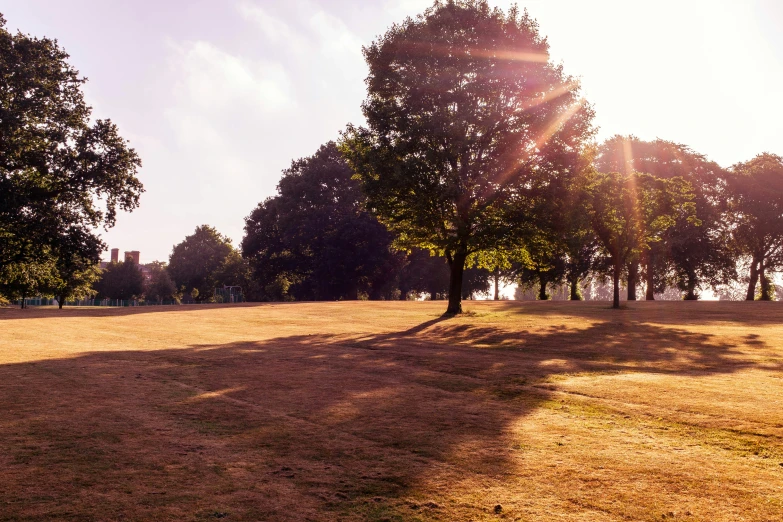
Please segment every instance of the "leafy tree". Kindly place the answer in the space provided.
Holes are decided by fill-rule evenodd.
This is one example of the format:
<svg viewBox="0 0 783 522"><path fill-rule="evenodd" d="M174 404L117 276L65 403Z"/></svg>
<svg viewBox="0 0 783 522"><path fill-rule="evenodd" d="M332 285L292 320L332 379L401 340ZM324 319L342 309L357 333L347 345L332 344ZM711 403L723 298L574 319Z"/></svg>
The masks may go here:
<svg viewBox="0 0 783 522"><path fill-rule="evenodd" d="M561 279L568 284L570 292L569 300L581 300L580 284L587 278L596 265L599 248L599 242L591 226L588 210L588 187L593 169L594 147L589 147L584 150L577 167L561 175L549 179L543 185L535 214L534 251L541 252L544 247L551 259L550 265L555 268L550 283L558 284ZM543 239L549 244L541 244Z"/></svg>
<svg viewBox="0 0 783 522"><path fill-rule="evenodd" d="M241 286L245 292L249 291L252 284L252 275L250 266L248 261L242 257L240 252L233 248L215 275L216 286Z"/></svg>
<svg viewBox="0 0 783 522"><path fill-rule="evenodd" d="M197 289L198 293L192 298L199 302L208 301L213 296L215 287L222 285L217 276L223 268L227 259L234 250L228 237L224 236L208 225L203 225L196 228L194 234L188 236L180 243L174 246L169 261L168 271L177 287L183 286L187 289Z"/></svg>
<svg viewBox="0 0 783 522"><path fill-rule="evenodd" d="M156 301L160 303L166 300L176 299L177 293L177 288L169 274L165 263L159 261L155 261L146 265L149 272L149 278L145 281L144 290L145 299Z"/></svg>
<svg viewBox="0 0 783 522"><path fill-rule="evenodd" d="M292 297L301 300L323 300L356 299L363 295L373 299L393 297L405 258L403 254L390 251L392 236L364 207L364 197L352 171L333 142L328 142L313 155L296 161L284 173L278 187L278 195L261 203L246 220L245 235L242 244L243 255L250 263L261 286L270 290L269 299Z"/></svg>
<svg viewBox="0 0 783 522"><path fill-rule="evenodd" d="M601 146L595 164L600 172L643 172L662 179L683 178L692 187L696 220L683 213L658 241L651 244L641 257L647 287L646 299L653 300L655 292L663 292L670 281L685 293L685 299L698 299L698 288L708 285L713 288L726 283L736 276L733 256L728 241L725 171L715 163L684 145L664 140L644 141L632 136L616 136L609 139ZM635 291L635 283L628 288ZM671 278L665 273L671 269Z"/></svg>
<svg viewBox="0 0 783 522"><path fill-rule="evenodd" d="M525 188L531 177L570 169L577 160L584 141L591 136L592 109L580 99L577 83L549 62L548 43L539 33L536 22L513 6L506 14L481 0L458 0L436 3L419 16L391 27L382 37L363 50L369 67L368 96L362 107L369 127L348 126L342 146L368 197L368 206L395 235L397 245L407 249L419 247L445 255L450 267L449 313L459 313L464 268L469 255L496 247L525 221Z"/></svg>
<svg viewBox="0 0 783 522"><path fill-rule="evenodd" d="M128 258L125 262L111 263L102 270L100 280L94 285L99 297L117 300L128 300L141 298L144 293L144 277L138 265Z"/></svg>
<svg viewBox="0 0 783 522"><path fill-rule="evenodd" d="M537 300L549 300L551 297L547 290L550 287L557 287L563 283L566 272L566 258L557 241L543 234L527 239L525 252L526 257L519 272L519 281L521 287L538 287Z"/></svg>
<svg viewBox="0 0 783 522"><path fill-rule="evenodd" d="M688 185L680 179L664 180L648 175L635 173L626 174L616 173L597 173L590 189L589 210L592 226L611 265L613 288L613 308L619 308L619 283L623 269L637 262L641 254L652 244L660 240L664 232L673 225L680 216L684 215L692 219L695 211Z"/></svg>
<svg viewBox="0 0 783 522"><path fill-rule="evenodd" d="M68 56L58 45L56 40L37 38L21 33L13 34L5 28L5 19L0 15L0 156L0 269L13 263L37 264L33 260L42 256L56 256L65 243L68 253L97 263L103 245L95 234L96 227L113 227L118 210L130 211L137 207L143 187L135 175L142 162L119 134L117 127L109 120L90 121L91 109L85 104L81 88L86 80L67 62Z"/></svg>
<svg viewBox="0 0 783 522"><path fill-rule="evenodd" d="M93 296L96 292L94 288L95 283L100 280L101 274L97 264L93 264L87 260L70 261L59 258L55 261L56 278L48 285L50 294L54 295L58 302L58 306L61 310L68 299L72 299L76 300L83 299Z"/></svg>
<svg viewBox="0 0 783 522"><path fill-rule="evenodd" d="M488 296L490 289L490 272L484 268L471 267L464 270L464 279L462 287L462 299L473 299L477 296Z"/></svg>
<svg viewBox="0 0 783 522"><path fill-rule="evenodd" d="M732 174L729 179L734 215L733 241L738 251L750 258L750 272L746 300L753 300L756 296L756 285L761 282L760 299L769 300L774 294L774 289L771 285L771 273L780 268L783 261L783 158L774 154L764 153L747 162L737 164L732 167Z"/></svg>
<svg viewBox="0 0 783 522"><path fill-rule="evenodd" d="M26 308L25 299L31 297L44 294L49 295L48 291L57 279L53 258L44 255L35 260L10 263L0 267L0 294L10 300L20 300L20 308Z"/></svg>

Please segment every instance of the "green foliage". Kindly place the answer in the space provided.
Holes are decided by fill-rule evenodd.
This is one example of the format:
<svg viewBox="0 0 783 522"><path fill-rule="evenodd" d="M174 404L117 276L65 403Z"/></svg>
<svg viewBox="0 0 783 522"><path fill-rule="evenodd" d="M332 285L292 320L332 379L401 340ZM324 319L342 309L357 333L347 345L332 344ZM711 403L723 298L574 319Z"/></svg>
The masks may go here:
<svg viewBox="0 0 783 522"><path fill-rule="evenodd" d="M367 78L368 96L362 107L369 127L348 126L342 146L367 195L369 207L395 235L397 244L408 249L417 247L435 251L447 257L452 269L449 312L460 312L459 297L465 260L470 254L498 247L523 226L527 200L525 196L531 177L570 169L578 158L582 144L591 134L592 109L579 98L577 83L548 61L548 45L533 19L513 8L506 14L482 1L465 0L436 3L423 14L393 27L363 51L371 72Z"/></svg>
<svg viewBox="0 0 783 522"><path fill-rule="evenodd" d="M144 290L145 299L160 303L164 301L173 300L178 300L177 288L169 274L165 263L157 261L145 265L149 273L149 278L145 281Z"/></svg>
<svg viewBox="0 0 783 522"><path fill-rule="evenodd" d="M64 258L59 264L65 285L56 291L76 292L83 287L84 261L96 264L104 246L96 234L97 227L113 227L118 210L130 211L136 208L143 188L136 175L141 163L136 153L119 134L117 127L109 120L90 121L91 109L85 104L81 89L86 80L67 62L68 56L59 46L56 40L32 37L21 32L14 34L5 28L5 20L0 17L0 170L0 266L7 274L45 274L37 269L43 257ZM10 285L19 279L15 276L7 280ZM81 261L75 264L70 261L77 258Z"/></svg>
<svg viewBox="0 0 783 522"><path fill-rule="evenodd" d="M54 260L48 256L43 256L39 259L23 262L10 263L0 267L0 294L10 301L20 300L22 308L26 307L23 299L40 295L51 295L50 290L57 280L57 275Z"/></svg>
<svg viewBox="0 0 783 522"><path fill-rule="evenodd" d="M755 288L758 281L762 283L760 299L769 299L775 292L769 289L769 273L783 266L783 158L774 154L764 153L747 162L734 165L728 181L732 196L733 224L732 239L737 252L751 258L750 279L747 295L748 300L754 299L756 293Z"/></svg>
<svg viewBox="0 0 783 522"><path fill-rule="evenodd" d="M671 282L686 293L687 298L698 298L698 288L705 286L717 287L736 277L735 263L728 241L729 234L727 210L726 172L715 163L684 145L662 140L647 142L631 136L614 136L601 146L596 162L597 169L603 172L643 172L662 179L682 178L692 186L696 220L690 219L688 214L679 216L663 236L642 256L648 285L660 292Z"/></svg>
<svg viewBox="0 0 783 522"><path fill-rule="evenodd" d="M193 298L199 302L208 301L212 298L215 287L221 286L225 283L220 280L220 274L224 272L226 263L234 251L229 238L219 233L212 227L207 224L196 228L194 234L188 236L180 243L174 246L169 262L168 271L176 286L195 289L199 292Z"/></svg>
<svg viewBox="0 0 783 522"><path fill-rule="evenodd" d="M62 308L65 304L67 300L76 300L85 299L93 296L97 292L94 288L95 283L100 280L101 276L100 270L96 264L61 264L59 258L55 266L57 276L49 287L49 292L57 298L59 307Z"/></svg>
<svg viewBox="0 0 783 522"><path fill-rule="evenodd" d="M144 293L144 277L138 265L131 260L127 260L123 262L109 264L106 268L101 271L101 278L95 285L95 289L99 297L115 300L123 300L140 299Z"/></svg>
<svg viewBox="0 0 783 522"><path fill-rule="evenodd" d="M364 198L357 181L352 179L352 171L333 142L328 142L312 156L295 161L284 173L278 187L278 195L261 203L246 220L246 234L242 244L243 256L248 259L261 286L270 289L265 298L270 299L326 300L353 299L365 294L372 299L390 298L396 288L397 276L404 262L404 255L390 250L392 236L364 207Z"/></svg>
<svg viewBox="0 0 783 522"><path fill-rule="evenodd" d="M606 255L610 258L614 289L614 306L619 308L619 277L623 267L635 261L655 243L661 241L665 232L681 218L698 226L690 185L680 178L662 179L645 174L633 173L596 173L590 191L588 210L593 228Z"/></svg>

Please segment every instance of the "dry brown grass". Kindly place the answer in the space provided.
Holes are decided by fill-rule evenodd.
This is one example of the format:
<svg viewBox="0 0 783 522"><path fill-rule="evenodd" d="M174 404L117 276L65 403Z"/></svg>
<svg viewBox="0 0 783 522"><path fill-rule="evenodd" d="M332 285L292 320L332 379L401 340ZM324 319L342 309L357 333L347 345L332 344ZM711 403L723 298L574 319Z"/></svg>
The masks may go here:
<svg viewBox="0 0 783 522"><path fill-rule="evenodd" d="M618 312L596 303L467 303L467 315L441 319L444 303L357 303L277 304L197 308L0 310L0 520L506 520L783 520L783 306L776 303L636 303Z"/></svg>

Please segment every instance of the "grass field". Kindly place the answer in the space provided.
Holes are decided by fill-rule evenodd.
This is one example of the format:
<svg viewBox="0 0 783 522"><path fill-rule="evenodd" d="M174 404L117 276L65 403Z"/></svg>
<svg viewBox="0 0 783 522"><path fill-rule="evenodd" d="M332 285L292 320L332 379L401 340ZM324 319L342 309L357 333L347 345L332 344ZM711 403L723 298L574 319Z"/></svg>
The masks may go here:
<svg viewBox="0 0 783 522"><path fill-rule="evenodd" d="M0 310L0 520L474 520L623 520L780 521L783 511L783 305L775 303L633 303L627 310L612 311L603 303L467 302L467 315L441 319L445 302L367 302L127 309Z"/></svg>

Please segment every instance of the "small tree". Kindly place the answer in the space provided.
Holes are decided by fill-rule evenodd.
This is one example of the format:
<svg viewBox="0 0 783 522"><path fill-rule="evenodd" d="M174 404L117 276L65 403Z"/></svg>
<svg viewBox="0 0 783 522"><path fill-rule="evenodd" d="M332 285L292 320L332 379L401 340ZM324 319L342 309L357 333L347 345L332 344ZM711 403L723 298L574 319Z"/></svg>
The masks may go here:
<svg viewBox="0 0 783 522"><path fill-rule="evenodd" d="M72 299L76 300L83 299L93 296L96 292L94 288L95 283L100 280L101 275L100 270L96 264L84 264L82 265L70 264L64 266L58 261L56 265L57 275L58 276L51 287L51 292L58 301L58 306L61 310L68 299Z"/></svg>
<svg viewBox="0 0 783 522"><path fill-rule="evenodd" d="M174 247L169 259L168 271L176 286L197 289L198 293L193 298L198 301L205 301L211 299L214 289L218 284L216 278L229 256L234 250L228 237L224 236L208 224L196 228L195 232Z"/></svg>
<svg viewBox="0 0 783 522"><path fill-rule="evenodd" d="M8 264L0 268L0 294L11 300L20 300L20 308L26 308L25 299L33 296L49 294L49 290L54 284L57 278L54 261L51 257L44 256L42 259L35 261L19 262Z"/></svg>
<svg viewBox="0 0 783 522"><path fill-rule="evenodd" d="M144 290L144 277L140 269L132 260L129 259L123 262L109 264L106 268L102 270L100 280L96 283L95 288L100 297L117 300L126 300L142 298Z"/></svg>
<svg viewBox="0 0 783 522"><path fill-rule="evenodd" d="M149 278L145 281L144 294L146 299L156 301L160 304L165 300L176 299L177 289L167 270L165 262L155 261L146 265L150 273Z"/></svg>

